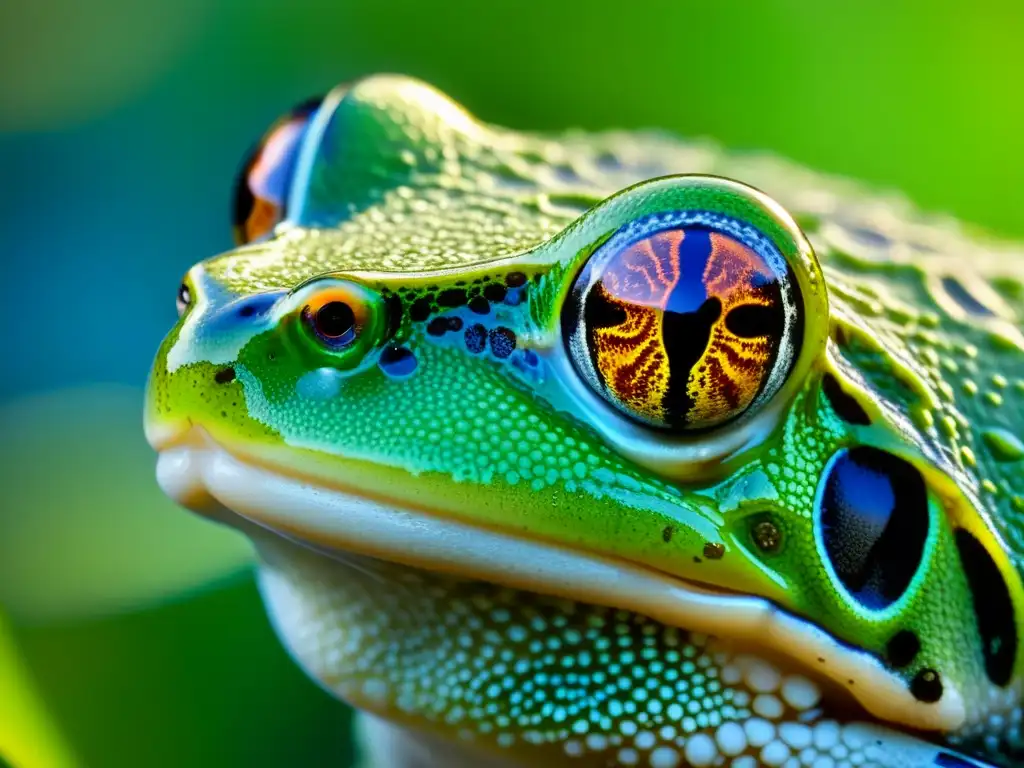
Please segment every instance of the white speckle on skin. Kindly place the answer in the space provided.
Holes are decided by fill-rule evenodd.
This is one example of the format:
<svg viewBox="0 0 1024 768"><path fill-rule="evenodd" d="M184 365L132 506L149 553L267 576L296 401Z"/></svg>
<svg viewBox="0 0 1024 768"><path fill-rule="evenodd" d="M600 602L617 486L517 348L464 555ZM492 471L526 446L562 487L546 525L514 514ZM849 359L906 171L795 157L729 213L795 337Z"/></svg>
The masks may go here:
<svg viewBox="0 0 1024 768"><path fill-rule="evenodd" d="M759 660L753 660L747 665L745 680L748 686L757 693L770 693L777 689L781 681L781 676L775 668L766 662Z"/></svg>
<svg viewBox="0 0 1024 768"><path fill-rule="evenodd" d="M820 750L829 750L838 743L840 735L840 728L837 722L829 720L820 722L813 727L813 737L814 745Z"/></svg>
<svg viewBox="0 0 1024 768"><path fill-rule="evenodd" d="M798 723L784 723L779 726L778 731L780 738L796 751L804 748L811 744L812 737L811 730L808 726Z"/></svg>
<svg viewBox="0 0 1024 768"><path fill-rule="evenodd" d="M774 725L768 721L760 718L750 718L745 722L743 727L749 744L754 747L761 747L768 743L775 738L776 731Z"/></svg>
<svg viewBox="0 0 1024 768"><path fill-rule="evenodd" d="M762 763L769 766L778 766L783 764L790 756L790 750L782 741L776 740L766 745L762 750L760 754L760 758Z"/></svg>
<svg viewBox="0 0 1024 768"><path fill-rule="evenodd" d="M636 765L639 759L639 755L635 749L629 748L624 748L618 751L618 759L621 764L626 765Z"/></svg>
<svg viewBox="0 0 1024 768"><path fill-rule="evenodd" d="M733 756L738 755L746 749L747 745L747 737L742 727L738 724L734 722L727 722L719 727L715 735L715 739L721 752L728 756Z"/></svg>
<svg viewBox="0 0 1024 768"><path fill-rule="evenodd" d="M694 768L704 768L711 765L717 756L718 751L714 741L705 734L698 734L687 740L684 751L684 754L689 764Z"/></svg>
<svg viewBox="0 0 1024 768"><path fill-rule="evenodd" d="M777 697L769 694L760 694L754 698L752 707L755 713L771 720L778 720L782 715L784 710L782 704Z"/></svg>
<svg viewBox="0 0 1024 768"><path fill-rule="evenodd" d="M659 747L652 752L649 759L651 768L676 768L680 765L681 758L680 754L674 749L667 747Z"/></svg>
<svg viewBox="0 0 1024 768"><path fill-rule="evenodd" d="M818 686L807 678L797 675L790 675L783 681L781 692L783 698L790 706L799 711L810 709L819 703L821 696Z"/></svg>

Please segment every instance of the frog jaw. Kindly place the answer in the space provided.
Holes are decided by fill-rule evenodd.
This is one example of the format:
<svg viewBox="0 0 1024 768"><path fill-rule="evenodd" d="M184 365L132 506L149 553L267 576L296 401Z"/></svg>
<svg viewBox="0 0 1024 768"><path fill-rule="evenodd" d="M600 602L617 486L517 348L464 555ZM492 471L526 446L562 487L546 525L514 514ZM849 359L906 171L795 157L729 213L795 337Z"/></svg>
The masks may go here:
<svg viewBox="0 0 1024 768"><path fill-rule="evenodd" d="M276 469L271 451L226 450L200 428L174 430L151 425L149 438L160 451L158 478L165 492L185 507L231 522L232 515L319 551L349 553L582 602L628 609L665 624L740 642L788 659L798 668L808 667L807 659L818 660L807 672L848 690L871 715L883 721L929 731L955 731L965 720L964 703L952 688L938 704L923 705L874 657L841 644L817 626L793 616L766 599L712 589L634 563L457 521L440 512L399 506L387 498L372 498L335 487L319 486Z"/></svg>

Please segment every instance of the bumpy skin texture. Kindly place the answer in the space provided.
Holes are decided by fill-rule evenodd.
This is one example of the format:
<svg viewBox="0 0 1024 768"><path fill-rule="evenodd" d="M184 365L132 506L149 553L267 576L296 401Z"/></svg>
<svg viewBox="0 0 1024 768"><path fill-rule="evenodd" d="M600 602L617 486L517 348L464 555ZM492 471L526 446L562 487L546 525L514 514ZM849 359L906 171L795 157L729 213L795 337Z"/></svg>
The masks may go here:
<svg viewBox="0 0 1024 768"><path fill-rule="evenodd" d="M529 136L479 124L442 96L416 81L379 76L329 95L303 137L283 220L270 236L199 264L186 279L188 307L157 355L147 409L149 425L195 424L232 454L272 472L391 505L623 562L710 587L765 599L831 642L836 659L868 659L880 677L845 679L832 659L785 659L786 648L765 649L778 668L767 673L725 634L718 640L592 605L593 595L569 603L477 580L471 571L456 578L378 561L337 564L259 533L269 605L285 641L310 672L345 698L390 718L476 744L490 754L598 765L772 765L796 756L810 764L923 764L891 747L891 758L863 751L869 737L858 731L840 751L817 688L826 680L896 726L922 726L966 752L1010 766L1024 754L1020 727L1024 482L1019 428L1024 400L1024 253L968 235L953 221L926 218L896 198L880 197L781 161L651 134ZM790 272L799 319L770 389L766 335L745 347L761 367L748 370L741 411L689 433L631 419L570 338L587 316L572 287L589 259L631 226L677 226L680 212L751 227L769 242ZM339 295L366 312L355 346L336 349L310 331L310 308ZM841 511L872 497L876 477L898 478L888 539L869 512L849 524ZM871 681L886 678L907 694L906 718L884 714ZM729 182L671 174L721 175L763 190L783 207ZM713 383L687 382L692 402L717 396ZM648 379L670 388L664 354ZM322 532L297 526L289 534L323 544ZM746 291L761 291L767 277L750 274ZM536 591L570 596L564 586L538 584ZM524 709L525 682L540 698ZM782 306L781 292L759 302Z"/></svg>

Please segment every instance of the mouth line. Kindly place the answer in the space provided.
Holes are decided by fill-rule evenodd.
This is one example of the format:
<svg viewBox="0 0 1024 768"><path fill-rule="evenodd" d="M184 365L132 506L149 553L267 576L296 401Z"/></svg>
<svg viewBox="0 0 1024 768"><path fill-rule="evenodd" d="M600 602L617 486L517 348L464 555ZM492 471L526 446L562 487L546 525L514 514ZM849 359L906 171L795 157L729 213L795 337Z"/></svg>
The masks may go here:
<svg viewBox="0 0 1024 768"><path fill-rule="evenodd" d="M924 704L913 697L906 683L891 673L876 657L843 644L822 629L791 614L766 599L702 586L628 561L614 559L451 519L438 512L415 510L326 487L279 472L275 468L247 461L213 440L203 429L186 427L152 441L159 451L158 480L166 493L187 509L231 523L233 518L245 520L330 557L332 552L355 554L573 600L631 610L666 624L763 648L785 659L812 679L828 682L853 698L868 715L884 723L922 732L955 731L965 722L965 707L959 692L951 685L938 703Z"/></svg>

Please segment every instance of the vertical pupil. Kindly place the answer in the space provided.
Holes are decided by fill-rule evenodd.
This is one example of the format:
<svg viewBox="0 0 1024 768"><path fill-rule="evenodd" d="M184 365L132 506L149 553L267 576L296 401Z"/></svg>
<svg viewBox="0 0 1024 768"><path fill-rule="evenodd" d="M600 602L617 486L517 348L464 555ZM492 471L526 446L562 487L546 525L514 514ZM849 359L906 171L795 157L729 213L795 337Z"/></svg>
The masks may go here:
<svg viewBox="0 0 1024 768"><path fill-rule="evenodd" d="M316 312L315 322L317 331L327 338L338 338L352 330L355 321L354 314L350 306L344 302L334 301L325 305Z"/></svg>

